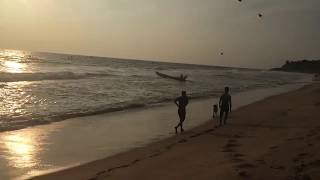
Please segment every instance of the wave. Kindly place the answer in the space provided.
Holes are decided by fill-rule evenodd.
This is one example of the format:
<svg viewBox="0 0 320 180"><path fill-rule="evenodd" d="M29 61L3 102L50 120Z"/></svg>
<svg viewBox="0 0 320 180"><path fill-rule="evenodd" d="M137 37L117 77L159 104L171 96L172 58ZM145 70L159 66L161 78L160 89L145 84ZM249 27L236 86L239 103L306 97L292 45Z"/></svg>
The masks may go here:
<svg viewBox="0 0 320 180"><path fill-rule="evenodd" d="M30 118L31 120L22 120L14 119L6 117L2 118L0 122L0 132L10 131L17 130L33 126L48 124L61 121L68 119L79 117L89 116L103 114L120 111L126 110L128 109L141 108L146 106L146 104L132 103L134 104L120 105L114 107L104 108L83 112L72 112L61 114L57 114L49 116L41 116Z"/></svg>
<svg viewBox="0 0 320 180"><path fill-rule="evenodd" d="M172 97L167 97L158 99L152 102L146 102L142 103L132 102L117 103L110 105L106 107L102 106L103 107L97 107L94 109L90 109L82 111L69 112L53 114L48 116L38 115L33 116L35 117L20 117L16 118L8 117L3 116L0 120L0 132L10 131L22 129L33 126L48 124L55 122L63 121L69 119L80 117L96 115L109 113L128 110L131 109L159 106L165 105L170 102L172 103ZM217 92L209 93L205 95L201 94L191 94L190 99L198 99L207 97L216 96Z"/></svg>
<svg viewBox="0 0 320 180"><path fill-rule="evenodd" d="M34 73L16 73L0 72L0 82L9 82L28 81L33 81L52 80L60 80L77 79L81 79L86 78L95 77L114 76L111 74L106 74L84 73L63 72L52 72L40 73L42 72Z"/></svg>

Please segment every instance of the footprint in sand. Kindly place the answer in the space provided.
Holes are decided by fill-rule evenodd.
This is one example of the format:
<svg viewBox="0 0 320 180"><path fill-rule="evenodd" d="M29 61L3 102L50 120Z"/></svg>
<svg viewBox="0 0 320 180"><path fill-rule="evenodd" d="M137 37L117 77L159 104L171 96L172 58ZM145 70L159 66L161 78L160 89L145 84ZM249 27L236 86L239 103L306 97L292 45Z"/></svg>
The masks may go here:
<svg viewBox="0 0 320 180"><path fill-rule="evenodd" d="M234 139L230 139L229 138L228 143L236 143L238 141Z"/></svg>
<svg viewBox="0 0 320 180"><path fill-rule="evenodd" d="M270 149L277 149L279 147L277 146L271 146Z"/></svg>
<svg viewBox="0 0 320 180"><path fill-rule="evenodd" d="M111 168L106 171L110 172L113 171L117 169L125 168L130 167L130 164L127 164L123 165Z"/></svg>
<svg viewBox="0 0 320 180"><path fill-rule="evenodd" d="M307 164L307 166L312 167L314 167L319 168L320 166L320 160L316 160L314 161L313 161Z"/></svg>
<svg viewBox="0 0 320 180"><path fill-rule="evenodd" d="M228 139L227 145L228 144L235 144L239 141L236 139Z"/></svg>
<svg viewBox="0 0 320 180"><path fill-rule="evenodd" d="M301 153L297 155L299 156L297 157L304 157L310 154L306 153Z"/></svg>
<svg viewBox="0 0 320 180"><path fill-rule="evenodd" d="M293 179L298 180L312 180L312 179L309 175L305 174L301 174L303 175L298 175Z"/></svg>
<svg viewBox="0 0 320 180"><path fill-rule="evenodd" d="M271 169L281 170L285 170L285 167L283 166L270 166Z"/></svg>
<svg viewBox="0 0 320 180"><path fill-rule="evenodd" d="M137 159L133 161L132 160L131 165L132 165L137 163L141 161L142 160Z"/></svg>
<svg viewBox="0 0 320 180"><path fill-rule="evenodd" d="M151 155L148 157L150 158L156 157L162 154L160 153L155 153Z"/></svg>
<svg viewBox="0 0 320 180"><path fill-rule="evenodd" d="M177 142L179 143L184 143L188 141L186 139L182 139Z"/></svg>
<svg viewBox="0 0 320 180"><path fill-rule="evenodd" d="M237 140L233 139L229 139L226 145L224 145L222 152L227 152L229 153L236 152L234 149L234 148L239 146L241 145L237 144Z"/></svg>
<svg viewBox="0 0 320 180"><path fill-rule="evenodd" d="M231 155L236 158L242 157L246 156L240 153L234 153L236 154Z"/></svg>
<svg viewBox="0 0 320 180"><path fill-rule="evenodd" d="M168 150L172 148L172 147L176 145L176 143L173 143L166 146L167 151Z"/></svg>
<svg viewBox="0 0 320 180"><path fill-rule="evenodd" d="M96 180L100 178L98 177L102 177L103 174L103 177L107 177L111 175L106 174L107 172L108 171L104 170L102 171L101 171L97 173L96 172L96 176L88 179L89 180Z"/></svg>
<svg viewBox="0 0 320 180"><path fill-rule="evenodd" d="M256 168L256 165L249 163L243 163L238 165L235 167L242 169L252 168Z"/></svg>
<svg viewBox="0 0 320 180"><path fill-rule="evenodd" d="M226 148L232 148L240 146L239 144L233 143L228 143L223 147Z"/></svg>
<svg viewBox="0 0 320 180"><path fill-rule="evenodd" d="M306 166L306 165L302 163L303 164L297 165L294 169L296 174L301 174L302 171L303 173L303 171Z"/></svg>
<svg viewBox="0 0 320 180"><path fill-rule="evenodd" d="M231 160L234 162L244 162L246 160L239 158L232 158Z"/></svg>
<svg viewBox="0 0 320 180"><path fill-rule="evenodd" d="M97 173L96 172L96 176L89 179L87 180L96 180L100 178L98 177L103 177L101 176L106 177L111 176L109 175L108 175L106 170L102 170L104 171L101 171Z"/></svg>
<svg viewBox="0 0 320 180"><path fill-rule="evenodd" d="M230 148L224 148L222 151L222 152L226 152L231 153L236 152L236 151Z"/></svg>
<svg viewBox="0 0 320 180"><path fill-rule="evenodd" d="M247 178L248 178L252 177L247 173L249 172L244 171L240 171L239 173L238 171L239 176Z"/></svg>
<svg viewBox="0 0 320 180"><path fill-rule="evenodd" d="M293 159L293 162L299 162L303 160L303 158L304 158L310 154L307 153L301 153L297 155L296 158Z"/></svg>
<svg viewBox="0 0 320 180"><path fill-rule="evenodd" d="M95 176L99 176L107 172L104 170L102 171L101 171L95 174L97 175Z"/></svg>
<svg viewBox="0 0 320 180"><path fill-rule="evenodd" d="M293 161L294 162L296 163L300 161L300 158L294 158Z"/></svg>
<svg viewBox="0 0 320 180"><path fill-rule="evenodd" d="M262 159L259 159L255 161L258 162L258 163L263 165L266 164L266 161Z"/></svg>
<svg viewBox="0 0 320 180"><path fill-rule="evenodd" d="M207 133L211 132L215 130L214 128L206 130L203 132Z"/></svg>
<svg viewBox="0 0 320 180"><path fill-rule="evenodd" d="M285 140L287 141L291 141L300 140L304 140L306 138L302 137L292 137L294 138L289 138Z"/></svg>
<svg viewBox="0 0 320 180"><path fill-rule="evenodd" d="M318 134L314 132L310 132L305 136L308 137L312 137Z"/></svg>
<svg viewBox="0 0 320 180"><path fill-rule="evenodd" d="M195 134L188 137L190 138L194 138L199 136L203 134L200 133Z"/></svg>
<svg viewBox="0 0 320 180"><path fill-rule="evenodd" d="M233 137L238 139L241 138L246 137L244 135L236 134L238 135L234 135Z"/></svg>

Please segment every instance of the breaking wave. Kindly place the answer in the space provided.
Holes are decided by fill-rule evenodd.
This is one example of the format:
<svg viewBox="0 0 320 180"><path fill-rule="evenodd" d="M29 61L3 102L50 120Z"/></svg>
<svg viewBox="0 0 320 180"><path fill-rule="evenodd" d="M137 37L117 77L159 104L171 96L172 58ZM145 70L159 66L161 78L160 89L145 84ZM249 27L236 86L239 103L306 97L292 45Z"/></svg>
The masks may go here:
<svg viewBox="0 0 320 180"><path fill-rule="evenodd" d="M83 73L63 72L52 72L40 73L42 72L36 73L16 73L0 72L0 82L9 82L28 81L33 81L52 80L61 80L76 79L80 79L93 77L97 77L112 76L111 74L103 74L87 73Z"/></svg>

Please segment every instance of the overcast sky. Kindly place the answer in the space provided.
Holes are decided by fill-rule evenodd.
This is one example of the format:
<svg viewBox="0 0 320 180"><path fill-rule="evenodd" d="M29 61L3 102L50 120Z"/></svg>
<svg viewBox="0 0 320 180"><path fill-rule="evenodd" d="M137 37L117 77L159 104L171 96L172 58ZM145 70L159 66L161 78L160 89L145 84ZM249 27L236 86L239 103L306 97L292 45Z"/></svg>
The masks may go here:
<svg viewBox="0 0 320 180"><path fill-rule="evenodd" d="M137 59L144 59L187 63L264 68L281 65L286 59L320 59L320 0L244 0L240 2L236 0L0 0L0 48L33 50L34 51L45 51ZM263 14L262 18L257 17L259 13ZM221 56L220 52L225 52Z"/></svg>

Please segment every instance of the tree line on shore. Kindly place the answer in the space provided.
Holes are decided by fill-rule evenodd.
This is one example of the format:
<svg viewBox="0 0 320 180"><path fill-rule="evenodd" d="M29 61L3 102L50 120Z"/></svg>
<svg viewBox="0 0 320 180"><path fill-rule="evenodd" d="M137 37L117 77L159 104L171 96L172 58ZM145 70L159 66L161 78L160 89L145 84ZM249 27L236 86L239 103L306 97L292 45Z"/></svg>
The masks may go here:
<svg viewBox="0 0 320 180"><path fill-rule="evenodd" d="M305 60L291 61L287 60L285 64L279 68L274 68L270 70L281 71L293 72L310 73L315 73L319 74L320 72L320 60Z"/></svg>

